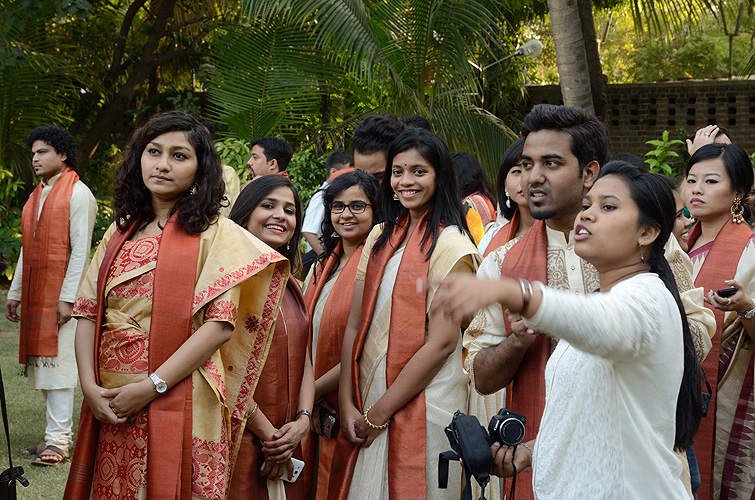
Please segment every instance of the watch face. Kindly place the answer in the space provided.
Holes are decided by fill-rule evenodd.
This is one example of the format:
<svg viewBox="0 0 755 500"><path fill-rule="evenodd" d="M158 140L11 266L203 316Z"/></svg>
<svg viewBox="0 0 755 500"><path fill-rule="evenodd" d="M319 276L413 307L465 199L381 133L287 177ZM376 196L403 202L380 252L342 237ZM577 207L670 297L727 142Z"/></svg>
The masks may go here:
<svg viewBox="0 0 755 500"><path fill-rule="evenodd" d="M167 389L167 383L163 381L162 381L158 383L155 388L158 393L164 393Z"/></svg>

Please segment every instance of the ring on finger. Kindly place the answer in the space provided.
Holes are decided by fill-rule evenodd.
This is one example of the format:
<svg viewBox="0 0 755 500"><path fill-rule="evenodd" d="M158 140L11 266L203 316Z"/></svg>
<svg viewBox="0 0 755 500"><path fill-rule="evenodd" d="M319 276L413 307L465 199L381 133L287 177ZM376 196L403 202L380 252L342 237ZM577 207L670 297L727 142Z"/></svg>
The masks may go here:
<svg viewBox="0 0 755 500"><path fill-rule="evenodd" d="M731 303L731 298L727 298L727 305L730 305Z"/></svg>

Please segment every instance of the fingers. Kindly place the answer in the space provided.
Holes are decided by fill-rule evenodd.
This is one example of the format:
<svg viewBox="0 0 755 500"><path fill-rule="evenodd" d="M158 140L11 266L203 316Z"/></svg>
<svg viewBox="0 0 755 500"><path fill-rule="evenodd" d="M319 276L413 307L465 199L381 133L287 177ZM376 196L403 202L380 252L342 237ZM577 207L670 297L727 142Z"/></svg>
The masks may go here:
<svg viewBox="0 0 755 500"><path fill-rule="evenodd" d="M119 388L108 389L104 389L100 391L100 395L105 398L114 398L121 393L122 389L122 387L117 387Z"/></svg>

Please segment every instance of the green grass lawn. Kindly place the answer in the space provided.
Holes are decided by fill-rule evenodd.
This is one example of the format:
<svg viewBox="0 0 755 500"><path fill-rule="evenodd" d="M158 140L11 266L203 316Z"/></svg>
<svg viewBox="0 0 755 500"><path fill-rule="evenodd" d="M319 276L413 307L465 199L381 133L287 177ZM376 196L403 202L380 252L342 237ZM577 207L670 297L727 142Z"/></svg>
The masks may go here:
<svg viewBox="0 0 755 500"><path fill-rule="evenodd" d="M25 470L25 477L31 482L28 488L17 485L18 498L32 500L58 500L62 498L69 469L71 462L55 467L31 466L31 458L21 456L21 450L42 441L44 437L45 421L45 404L41 392L29 389L27 380L22 374L22 367L18 362L18 342L19 326L7 320L3 312L0 319L0 362L8 407L11 447L13 455L14 465L21 465ZM77 387L75 392L74 419L74 433L78 428L79 415L82 399L81 390ZM0 471L8 467L7 447L4 436L0 440ZM0 291L0 302L4 311L7 287ZM0 426L0 435L4 433Z"/></svg>

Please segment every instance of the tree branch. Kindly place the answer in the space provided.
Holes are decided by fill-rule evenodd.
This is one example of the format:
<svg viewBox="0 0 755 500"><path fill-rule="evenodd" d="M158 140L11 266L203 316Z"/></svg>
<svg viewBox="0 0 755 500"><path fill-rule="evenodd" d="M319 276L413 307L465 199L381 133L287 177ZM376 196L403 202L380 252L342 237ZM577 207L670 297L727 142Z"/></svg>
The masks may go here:
<svg viewBox="0 0 755 500"><path fill-rule="evenodd" d="M104 80L105 85L111 85L122 71L121 65L121 61L125 52L125 46L127 41L127 37L136 15L141 8L146 4L146 0L136 0L130 5L125 14L121 26L118 41L113 56L109 71Z"/></svg>

